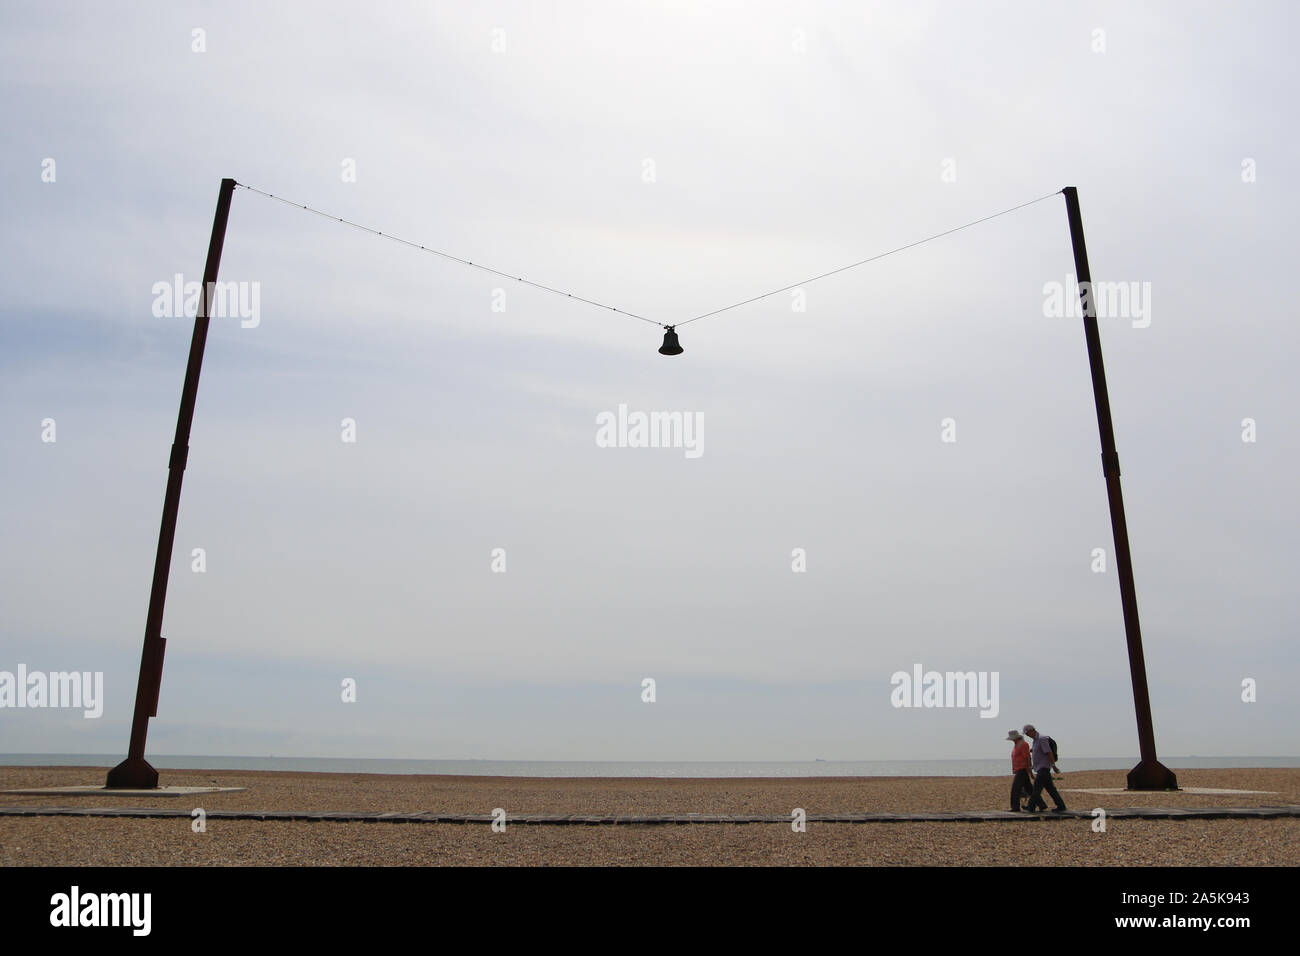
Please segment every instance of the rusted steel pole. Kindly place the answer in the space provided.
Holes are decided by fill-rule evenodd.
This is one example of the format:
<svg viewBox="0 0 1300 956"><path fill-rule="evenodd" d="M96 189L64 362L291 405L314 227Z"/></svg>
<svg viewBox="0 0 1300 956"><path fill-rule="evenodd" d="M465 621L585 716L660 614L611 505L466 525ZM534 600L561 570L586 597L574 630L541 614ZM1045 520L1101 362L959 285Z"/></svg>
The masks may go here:
<svg viewBox="0 0 1300 956"><path fill-rule="evenodd" d="M1127 781L1129 790L1160 790L1178 788L1175 774L1158 762L1157 758L1129 541L1120 481L1120 471L1104 369L1096 310L1076 187L1063 188L1066 205L1082 309L1102 451L1102 461L1109 503L1138 729L1140 763L1128 773Z"/></svg>
<svg viewBox="0 0 1300 956"><path fill-rule="evenodd" d="M165 645L161 630L184 471L201 367L209 325L209 315L219 268L235 181L226 177L221 182L204 274L200 305L195 320L174 440L170 453L168 478L155 562L134 711L128 757L109 772L106 784L107 788L152 789L158 787L158 773L144 758L149 718L157 714Z"/></svg>

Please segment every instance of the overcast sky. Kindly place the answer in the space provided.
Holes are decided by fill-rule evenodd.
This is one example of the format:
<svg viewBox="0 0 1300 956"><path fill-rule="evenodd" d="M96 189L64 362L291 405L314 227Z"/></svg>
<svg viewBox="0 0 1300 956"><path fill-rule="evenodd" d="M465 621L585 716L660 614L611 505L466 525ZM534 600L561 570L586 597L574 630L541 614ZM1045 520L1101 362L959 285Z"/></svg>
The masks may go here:
<svg viewBox="0 0 1300 956"><path fill-rule="evenodd" d="M1296 254L1295 8L1288 4L659 3L8 4L0 15L4 134L0 289L0 670L104 671L103 717L67 710L0 710L0 752L125 752L168 461L193 321L155 314L155 283L199 281L222 177L669 325L1077 185L1094 278L1144 289L1145 316L1100 319L1160 755L1300 754L1296 621ZM1064 200L1058 195L965 231L681 328L682 356L662 357L657 325L519 285L237 189L220 275L258 293L257 320L213 319L198 397L164 625L166 669L149 752L502 759L912 759L1004 756L1006 728L1033 721L1073 756L1138 756L1133 699L1082 322L1047 314L1045 286L1074 280ZM892 707L891 674L922 669L998 673L1000 709ZM620 407L702 420L702 450L598 446L597 417Z"/></svg>

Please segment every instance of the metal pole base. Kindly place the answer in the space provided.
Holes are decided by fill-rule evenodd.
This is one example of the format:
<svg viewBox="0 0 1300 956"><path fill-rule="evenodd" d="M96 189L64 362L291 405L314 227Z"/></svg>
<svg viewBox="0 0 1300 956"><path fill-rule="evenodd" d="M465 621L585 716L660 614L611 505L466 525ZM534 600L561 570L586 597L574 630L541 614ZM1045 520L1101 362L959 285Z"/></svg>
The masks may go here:
<svg viewBox="0 0 1300 956"><path fill-rule="evenodd" d="M1127 774L1127 789L1148 791L1155 790L1179 790L1175 774L1158 761L1147 761L1143 760Z"/></svg>
<svg viewBox="0 0 1300 956"><path fill-rule="evenodd" d="M108 772L106 789L158 789L158 772L143 758L128 758Z"/></svg>

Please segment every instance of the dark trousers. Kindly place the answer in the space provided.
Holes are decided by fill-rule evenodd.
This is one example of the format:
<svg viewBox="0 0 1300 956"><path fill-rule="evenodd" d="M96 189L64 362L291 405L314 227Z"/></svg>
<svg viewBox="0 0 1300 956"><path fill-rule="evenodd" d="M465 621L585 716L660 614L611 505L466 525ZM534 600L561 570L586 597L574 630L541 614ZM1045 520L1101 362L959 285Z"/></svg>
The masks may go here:
<svg viewBox="0 0 1300 956"><path fill-rule="evenodd" d="M1051 796L1057 808L1062 810L1066 809L1064 802L1057 791L1052 781L1050 768L1038 770L1030 796L1029 809L1046 810L1046 804L1041 795L1044 789Z"/></svg>
<svg viewBox="0 0 1300 956"><path fill-rule="evenodd" d="M1010 805L1013 812L1021 809L1020 800L1022 796L1029 795L1032 790L1032 781L1028 770L1022 769L1015 773L1011 790Z"/></svg>

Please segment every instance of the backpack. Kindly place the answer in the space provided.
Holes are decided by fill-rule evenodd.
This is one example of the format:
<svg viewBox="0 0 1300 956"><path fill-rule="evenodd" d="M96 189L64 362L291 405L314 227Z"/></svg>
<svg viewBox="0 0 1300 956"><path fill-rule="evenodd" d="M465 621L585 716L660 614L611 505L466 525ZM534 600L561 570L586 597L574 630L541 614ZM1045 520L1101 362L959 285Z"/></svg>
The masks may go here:
<svg viewBox="0 0 1300 956"><path fill-rule="evenodd" d="M1046 739L1051 752L1053 765L1058 762L1058 750L1056 742L1052 737L1048 736Z"/></svg>

